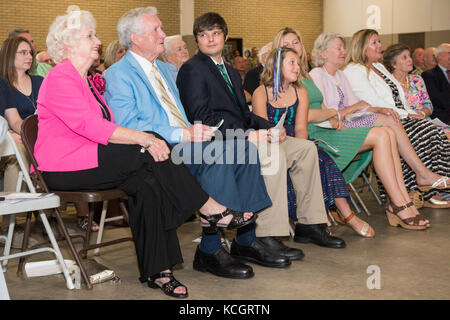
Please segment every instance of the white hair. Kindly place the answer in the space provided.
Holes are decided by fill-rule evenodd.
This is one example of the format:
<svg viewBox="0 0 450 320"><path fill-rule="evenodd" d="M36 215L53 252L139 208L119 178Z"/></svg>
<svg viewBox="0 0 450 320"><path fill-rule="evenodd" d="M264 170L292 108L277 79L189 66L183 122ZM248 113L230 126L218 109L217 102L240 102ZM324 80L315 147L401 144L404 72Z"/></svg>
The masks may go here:
<svg viewBox="0 0 450 320"><path fill-rule="evenodd" d="M37 54L36 55L36 60L39 62L41 62L40 59L41 56L46 53L46 51L42 51Z"/></svg>
<svg viewBox="0 0 450 320"><path fill-rule="evenodd" d="M444 51L447 46L450 46L450 43L443 43L441 44L435 49L434 54L435 58L438 59L438 55L442 52Z"/></svg>
<svg viewBox="0 0 450 320"><path fill-rule="evenodd" d="M331 41L337 38L341 39L345 46L345 41L344 37L336 33L330 32L327 32L320 34L317 38L314 43L314 47L311 53L311 56L313 64L317 67L321 67L325 64L322 58L322 52L328 49L329 46Z"/></svg>
<svg viewBox="0 0 450 320"><path fill-rule="evenodd" d="M52 58L55 63L58 63L65 59L64 52L64 48L67 46L72 46L80 39L82 30L91 29L96 29L96 21L91 13L87 11L81 10L78 7L70 6L67 11L67 15L58 16L49 28L49 32L47 36L46 41L49 56Z"/></svg>
<svg viewBox="0 0 450 320"><path fill-rule="evenodd" d="M117 27L119 37L119 41L122 46L127 49L131 48L132 45L131 36L132 33L141 34L144 30L144 25L141 20L141 15L146 14L157 15L157 9L154 7L146 7L144 8L136 8L132 9L123 15L119 20Z"/></svg>
<svg viewBox="0 0 450 320"><path fill-rule="evenodd" d="M265 45L259 50L257 55L260 62L262 63L262 55L271 51L272 46L272 42L270 42Z"/></svg>
<svg viewBox="0 0 450 320"><path fill-rule="evenodd" d="M173 40L177 39L182 40L182 36L180 35L172 35L174 36L169 36L164 39L165 54L169 54L171 50L170 43Z"/></svg>

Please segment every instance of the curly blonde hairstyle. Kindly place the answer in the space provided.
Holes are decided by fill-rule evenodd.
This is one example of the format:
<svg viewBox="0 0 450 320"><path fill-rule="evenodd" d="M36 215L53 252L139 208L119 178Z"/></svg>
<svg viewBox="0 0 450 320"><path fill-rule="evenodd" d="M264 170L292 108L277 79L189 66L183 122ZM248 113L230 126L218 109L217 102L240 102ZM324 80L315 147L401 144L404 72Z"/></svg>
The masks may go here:
<svg viewBox="0 0 450 320"><path fill-rule="evenodd" d="M317 38L314 43L314 47L311 53L312 60L313 64L317 67L321 67L324 65L324 61L322 57L322 55L323 51L327 50L332 40L338 38L342 40L345 46L345 41L344 37L336 33L330 32L326 32L321 34L317 37Z"/></svg>
<svg viewBox="0 0 450 320"><path fill-rule="evenodd" d="M67 15L58 16L49 28L49 32L46 39L47 49L48 47L48 53L55 63L58 63L62 61L66 58L65 47L75 45L81 37L81 34L83 30L96 28L96 21L90 12L82 10L72 10L69 6Z"/></svg>
<svg viewBox="0 0 450 320"><path fill-rule="evenodd" d="M308 66L306 50L303 43L300 33L296 30L292 28L288 27L286 27L282 29L276 34L274 39L272 43L272 49L277 49L283 47L283 37L288 34L295 34L300 42L302 48L302 52L298 53L300 57L302 75L307 78L310 78L307 72L303 71L308 70ZM304 75L303 72L305 73Z"/></svg>
<svg viewBox="0 0 450 320"><path fill-rule="evenodd" d="M369 41L372 35L378 35L377 31L373 29L362 29L353 34L348 50L345 64L347 65L351 63L358 64L366 65L368 61L367 53L366 53L368 45L369 45Z"/></svg>

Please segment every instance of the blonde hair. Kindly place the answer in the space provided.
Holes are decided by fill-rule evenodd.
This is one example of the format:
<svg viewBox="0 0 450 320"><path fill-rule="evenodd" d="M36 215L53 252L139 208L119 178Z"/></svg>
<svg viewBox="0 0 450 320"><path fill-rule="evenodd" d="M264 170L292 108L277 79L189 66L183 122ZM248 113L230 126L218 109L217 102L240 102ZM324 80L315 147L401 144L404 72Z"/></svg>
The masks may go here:
<svg viewBox="0 0 450 320"><path fill-rule="evenodd" d="M105 68L109 68L111 65L115 63L115 56L118 51L119 50L121 45L120 46L119 40L115 40L111 42L110 42L107 47L105 52L104 59L104 64Z"/></svg>
<svg viewBox="0 0 450 320"><path fill-rule="evenodd" d="M369 42L371 35L378 35L377 31L373 29L362 29L353 34L348 50L345 64L347 65L351 63L358 64L367 65L368 59L366 52Z"/></svg>
<svg viewBox="0 0 450 320"><path fill-rule="evenodd" d="M260 78L261 83L265 86L272 87L274 80L274 64L276 63L276 59L278 54L278 49L273 49L266 60L263 71ZM298 56L298 54L295 50L285 47L281 47L281 56L280 67L281 67L286 56L288 52L292 52ZM295 83L291 83L298 88L302 86L301 83L300 76ZM284 76L281 71L281 83L285 82L284 81ZM300 70L303 75L302 67L300 64Z"/></svg>
<svg viewBox="0 0 450 320"><path fill-rule="evenodd" d="M317 38L314 43L314 47L311 53L312 60L313 64L317 67L321 67L324 65L324 61L322 57L322 55L323 51L327 50L332 40L338 38L342 40L345 46L345 41L344 37L336 33L330 32L326 32L321 34L317 37Z"/></svg>
<svg viewBox="0 0 450 320"><path fill-rule="evenodd" d="M83 30L96 28L96 21L90 12L82 10L73 10L72 6L67 9L67 14L62 16L58 16L49 28L49 32L46 39L47 49L48 47L48 53L55 63L61 62L65 57L65 46L74 46L81 37L81 31Z"/></svg>
<svg viewBox="0 0 450 320"><path fill-rule="evenodd" d="M310 78L309 74L305 71L309 69L308 68L307 56L306 52L300 33L294 29L289 27L286 27L282 29L276 34L274 39L272 43L272 47L273 49L277 49L283 47L283 37L288 34L295 34L300 42L302 49L302 53L298 53L300 57L300 63L302 72L302 76L307 77L305 78Z"/></svg>

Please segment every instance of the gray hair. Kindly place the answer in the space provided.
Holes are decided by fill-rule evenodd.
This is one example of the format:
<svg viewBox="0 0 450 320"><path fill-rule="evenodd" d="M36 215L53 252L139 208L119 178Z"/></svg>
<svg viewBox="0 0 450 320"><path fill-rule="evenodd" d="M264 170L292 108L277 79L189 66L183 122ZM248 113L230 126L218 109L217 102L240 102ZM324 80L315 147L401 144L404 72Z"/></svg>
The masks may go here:
<svg viewBox="0 0 450 320"><path fill-rule="evenodd" d="M339 34L331 32L326 32L321 34L317 37L317 38L314 43L314 47L311 53L311 56L313 64L317 67L321 67L325 64L322 58L322 52L328 49L331 41L337 38L341 39L345 46L345 41L344 37Z"/></svg>
<svg viewBox="0 0 450 320"><path fill-rule="evenodd" d="M171 49L170 45L169 45L171 41L177 39L182 40L182 36L180 35L172 35L174 36L169 36L164 39L165 54L169 54L171 50Z"/></svg>
<svg viewBox="0 0 450 320"><path fill-rule="evenodd" d="M30 33L29 30L20 28L14 28L16 29L12 29L8 34L8 38L10 38L20 35L18 34L27 33L29 34Z"/></svg>
<svg viewBox="0 0 450 320"><path fill-rule="evenodd" d="M83 30L96 28L96 21L90 12L82 10L73 10L73 6L69 6L67 15L59 16L57 17L50 27L46 40L49 55L55 63L61 62L65 57L64 48L67 46L73 46L81 37L81 31Z"/></svg>
<svg viewBox="0 0 450 320"><path fill-rule="evenodd" d="M272 48L272 42L270 42L265 45L259 50L257 55L260 62L262 63L262 56L263 54L271 52Z"/></svg>
<svg viewBox="0 0 450 320"><path fill-rule="evenodd" d="M445 50L445 47L450 46L450 43L443 43L441 44L435 49L434 54L435 58L438 59L438 55Z"/></svg>
<svg viewBox="0 0 450 320"><path fill-rule="evenodd" d="M147 7L145 8L136 8L132 9L123 15L119 20L117 27L119 38L120 43L124 48L128 49L132 46L131 35L132 33L141 34L144 28L141 19L141 15L146 14L157 15L157 9L154 7Z"/></svg>

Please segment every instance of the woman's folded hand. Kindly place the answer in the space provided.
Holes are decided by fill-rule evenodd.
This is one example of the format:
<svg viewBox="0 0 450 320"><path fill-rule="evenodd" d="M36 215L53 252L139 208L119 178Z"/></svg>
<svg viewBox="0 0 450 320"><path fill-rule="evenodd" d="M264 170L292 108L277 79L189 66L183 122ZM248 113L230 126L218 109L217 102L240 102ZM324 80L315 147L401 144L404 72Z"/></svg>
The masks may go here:
<svg viewBox="0 0 450 320"><path fill-rule="evenodd" d="M159 162L164 161L168 159L170 155L170 150L165 141L157 138L154 135L150 134L152 136L150 142L151 140L150 145L147 149L147 150L152 156L155 161L155 162Z"/></svg>

